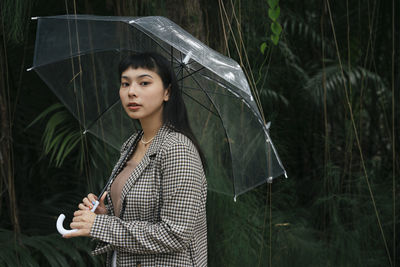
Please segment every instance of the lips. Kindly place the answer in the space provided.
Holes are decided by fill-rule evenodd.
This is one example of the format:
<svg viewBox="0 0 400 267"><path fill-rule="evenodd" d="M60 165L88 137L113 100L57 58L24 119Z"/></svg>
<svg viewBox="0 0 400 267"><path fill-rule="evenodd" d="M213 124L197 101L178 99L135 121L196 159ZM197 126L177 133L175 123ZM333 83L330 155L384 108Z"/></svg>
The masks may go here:
<svg viewBox="0 0 400 267"><path fill-rule="evenodd" d="M130 102L129 104L128 102L128 107L140 106L142 106L134 102Z"/></svg>
<svg viewBox="0 0 400 267"><path fill-rule="evenodd" d="M137 110L142 106L140 105L139 104L134 102L129 102L127 106L129 110L133 111Z"/></svg>

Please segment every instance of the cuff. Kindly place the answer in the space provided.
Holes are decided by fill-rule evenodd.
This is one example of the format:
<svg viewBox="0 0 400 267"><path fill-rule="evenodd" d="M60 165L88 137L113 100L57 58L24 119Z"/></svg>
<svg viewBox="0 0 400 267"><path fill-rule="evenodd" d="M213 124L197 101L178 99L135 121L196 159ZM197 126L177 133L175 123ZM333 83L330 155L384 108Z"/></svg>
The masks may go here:
<svg viewBox="0 0 400 267"><path fill-rule="evenodd" d="M105 229L108 226L110 218L109 217L111 216L103 214L100 214L96 215L96 216L92 226L90 230L90 236L94 237L92 238L100 239L100 240L104 239L107 232Z"/></svg>

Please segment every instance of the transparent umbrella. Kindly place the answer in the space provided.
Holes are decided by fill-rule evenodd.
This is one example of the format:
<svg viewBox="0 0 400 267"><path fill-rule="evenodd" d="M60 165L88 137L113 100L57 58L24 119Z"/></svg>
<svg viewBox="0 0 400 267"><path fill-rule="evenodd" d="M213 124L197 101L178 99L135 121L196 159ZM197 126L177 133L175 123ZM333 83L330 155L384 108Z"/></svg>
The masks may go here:
<svg viewBox="0 0 400 267"><path fill-rule="evenodd" d="M242 69L235 61L213 50L195 38L173 22L163 17L122 17L79 15L37 17L37 30L33 65L32 67L82 125L85 133L90 133L100 138L113 147L119 149L124 141L141 126L127 116L119 100L119 88L118 65L120 60L129 54L147 51L155 51L169 59L177 75L193 131L205 155L208 167L207 176L209 190L231 195L235 198L246 191L286 173L270 137L268 127L264 122Z"/></svg>

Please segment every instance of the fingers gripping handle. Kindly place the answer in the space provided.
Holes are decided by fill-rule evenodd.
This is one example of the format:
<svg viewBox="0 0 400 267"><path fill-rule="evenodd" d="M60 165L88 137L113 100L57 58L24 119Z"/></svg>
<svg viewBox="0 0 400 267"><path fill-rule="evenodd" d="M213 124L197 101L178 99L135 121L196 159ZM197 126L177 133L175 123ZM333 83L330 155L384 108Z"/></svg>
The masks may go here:
<svg viewBox="0 0 400 267"><path fill-rule="evenodd" d="M65 215L64 214L60 214L57 220L56 225L58 232L62 235L68 234L71 233L75 232L79 229L76 229L68 230L63 227L63 223L65 218ZM99 201L95 201L93 208L90 210L93 212L95 211L99 204Z"/></svg>

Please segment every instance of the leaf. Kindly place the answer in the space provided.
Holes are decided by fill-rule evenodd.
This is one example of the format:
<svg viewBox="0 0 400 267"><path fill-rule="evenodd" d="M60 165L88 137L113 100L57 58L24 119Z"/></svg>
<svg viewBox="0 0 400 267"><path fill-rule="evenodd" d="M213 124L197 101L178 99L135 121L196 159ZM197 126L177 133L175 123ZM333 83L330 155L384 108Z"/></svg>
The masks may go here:
<svg viewBox="0 0 400 267"><path fill-rule="evenodd" d="M24 130L24 131L26 130L34 124L36 123L47 115L55 110L63 107L62 104L58 103L52 105L45 110L28 125Z"/></svg>
<svg viewBox="0 0 400 267"><path fill-rule="evenodd" d="M282 32L282 28L280 24L277 22L273 22L271 25L271 29L275 36L276 35L277 35L278 39L281 32Z"/></svg>
<svg viewBox="0 0 400 267"><path fill-rule="evenodd" d="M43 256L47 259L48 263L52 266L68 266L66 259L62 256L63 255L59 252L43 238L37 237L33 237L29 239L25 239L25 244L26 244L39 250Z"/></svg>
<svg viewBox="0 0 400 267"><path fill-rule="evenodd" d="M71 144L75 144L78 142L74 142L77 138L79 142L80 136L80 134L75 132L75 133L68 134L64 139L58 150L58 153L56 159L56 164L57 166L61 166L64 160L68 155L69 153L75 146L71 146Z"/></svg>
<svg viewBox="0 0 400 267"><path fill-rule="evenodd" d="M266 50L267 46L266 42L263 42L260 47L261 53L264 54L265 52L265 48Z"/></svg>
<svg viewBox="0 0 400 267"><path fill-rule="evenodd" d="M279 41L279 36L275 35L271 35L271 39L274 44L277 45Z"/></svg>
<svg viewBox="0 0 400 267"><path fill-rule="evenodd" d="M268 4L271 8L274 8L278 5L279 1L279 0L267 0Z"/></svg>
<svg viewBox="0 0 400 267"><path fill-rule="evenodd" d="M278 5L277 7L273 9L274 8L269 8L268 13L270 19L275 22L279 16L280 14L280 8Z"/></svg>

